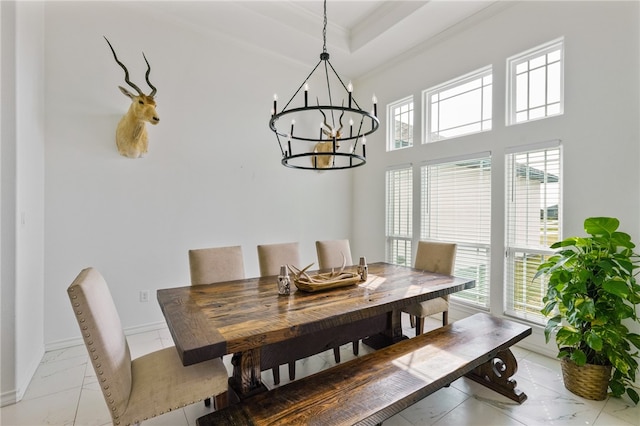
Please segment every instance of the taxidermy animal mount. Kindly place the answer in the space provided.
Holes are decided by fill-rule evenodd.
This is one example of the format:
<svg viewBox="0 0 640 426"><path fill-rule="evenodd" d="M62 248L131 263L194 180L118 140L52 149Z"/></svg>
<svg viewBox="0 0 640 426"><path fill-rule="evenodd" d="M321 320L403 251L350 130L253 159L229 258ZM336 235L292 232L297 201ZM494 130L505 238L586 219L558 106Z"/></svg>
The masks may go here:
<svg viewBox="0 0 640 426"><path fill-rule="evenodd" d="M113 54L115 61L123 68L125 75L125 82L132 88L136 90L137 94L132 93L123 87L118 85L121 92L126 96L131 99L131 104L126 114L122 117L117 126L116 133L116 143L119 153L124 156L131 158L139 158L148 152L148 136L146 126L146 122L156 125L160 120L156 111L156 103L154 99L157 90L149 80L149 76L151 68L143 52L143 57L148 67L145 76L146 81L148 85L152 90L148 95L144 94L139 87L130 81L128 71L124 64L118 60L116 53L108 39L105 37Z"/></svg>
<svg viewBox="0 0 640 426"><path fill-rule="evenodd" d="M342 134L343 125L342 121L344 114L344 109L339 118L340 127L336 130L332 125L328 124L326 114L320 108L320 111L323 117L323 127L320 128L322 132L327 138L327 142L317 142L314 148L314 153L335 153L341 146L340 141ZM311 158L312 165L317 168L330 168L333 160L333 155L316 155Z"/></svg>

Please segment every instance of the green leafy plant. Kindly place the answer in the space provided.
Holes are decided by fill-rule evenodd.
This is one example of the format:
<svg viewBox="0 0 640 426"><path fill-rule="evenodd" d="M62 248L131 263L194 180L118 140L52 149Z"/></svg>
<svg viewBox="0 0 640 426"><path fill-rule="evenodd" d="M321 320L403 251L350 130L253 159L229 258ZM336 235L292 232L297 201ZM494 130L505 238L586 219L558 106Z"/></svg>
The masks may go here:
<svg viewBox="0 0 640 426"><path fill-rule="evenodd" d="M584 228L589 237L571 237L553 244L550 248L559 250L539 267L534 279L544 275L548 278L547 292L543 300L545 304L541 312L549 318L545 330L545 338L548 343L553 332L559 349L558 358L569 357L579 366L588 364L613 366L609 384L611 395L619 397L626 393L636 405L639 401L639 396L633 386L638 368L638 358L640 346L640 335L633 333L623 324L624 320L638 322L637 306L640 302L640 287L635 278L639 256L632 250L636 247L628 234L618 231L619 219L600 216L585 219Z"/></svg>

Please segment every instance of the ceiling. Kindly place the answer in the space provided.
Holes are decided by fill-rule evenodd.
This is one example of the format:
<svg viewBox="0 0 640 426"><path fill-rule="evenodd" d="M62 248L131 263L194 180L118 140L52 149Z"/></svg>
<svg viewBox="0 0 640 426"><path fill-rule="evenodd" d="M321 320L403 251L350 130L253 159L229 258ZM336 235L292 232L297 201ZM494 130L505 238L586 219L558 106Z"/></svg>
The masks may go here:
<svg viewBox="0 0 640 426"><path fill-rule="evenodd" d="M402 1L356 0L352 1L328 0L327 5L327 50L331 56L331 61L341 74L356 78L394 59L438 40L499 11L511 2L490 0L456 0ZM196 26L201 31L215 33L272 54L285 60L298 62L304 66L313 66L318 60L323 47L323 2L316 0L288 1L243 1L153 2L156 12L168 14L174 19L181 20L188 25Z"/></svg>

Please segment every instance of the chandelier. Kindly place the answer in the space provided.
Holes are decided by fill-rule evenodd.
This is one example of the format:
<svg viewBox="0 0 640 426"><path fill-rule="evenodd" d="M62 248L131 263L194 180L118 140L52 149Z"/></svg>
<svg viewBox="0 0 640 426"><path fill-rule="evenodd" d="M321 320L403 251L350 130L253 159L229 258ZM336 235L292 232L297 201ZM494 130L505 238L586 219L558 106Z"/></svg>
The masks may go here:
<svg viewBox="0 0 640 426"><path fill-rule="evenodd" d="M282 155L281 163L286 167L309 170L337 170L357 167L366 164L366 137L380 128L377 116L377 100L374 94L372 100L373 106L371 111L364 111L354 98L352 84L345 85L329 60L330 56L326 48L327 4L324 0L323 49L319 61L282 109L278 111L278 98L275 94L269 127L275 133ZM322 90L310 99L310 81L326 83L326 93ZM336 95L341 104L334 103L332 95Z"/></svg>

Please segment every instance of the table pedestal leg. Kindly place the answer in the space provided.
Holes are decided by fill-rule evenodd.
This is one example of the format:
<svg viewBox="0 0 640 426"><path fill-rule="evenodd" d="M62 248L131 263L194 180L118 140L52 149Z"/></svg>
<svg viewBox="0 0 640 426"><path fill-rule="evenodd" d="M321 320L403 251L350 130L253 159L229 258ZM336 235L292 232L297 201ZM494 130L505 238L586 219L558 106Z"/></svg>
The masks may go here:
<svg viewBox="0 0 640 426"><path fill-rule="evenodd" d="M239 399L242 400L252 395L266 391L268 390L261 380L260 356L261 350L258 348L242 352L234 353L231 362L233 366L233 375L229 379L229 385Z"/></svg>
<svg viewBox="0 0 640 426"><path fill-rule="evenodd" d="M376 334L363 339L363 343L372 348L379 349L389 346L399 341L407 339L407 336L403 335L401 323L401 310L393 310L387 314L387 323L386 330L382 333Z"/></svg>

